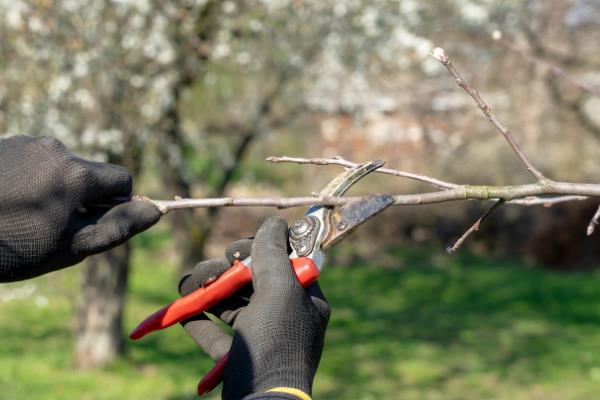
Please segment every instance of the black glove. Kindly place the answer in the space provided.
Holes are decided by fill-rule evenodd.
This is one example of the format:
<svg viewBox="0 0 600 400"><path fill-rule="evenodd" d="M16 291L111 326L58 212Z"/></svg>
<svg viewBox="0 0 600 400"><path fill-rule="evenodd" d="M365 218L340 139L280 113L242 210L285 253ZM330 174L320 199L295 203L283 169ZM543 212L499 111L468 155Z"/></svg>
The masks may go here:
<svg viewBox="0 0 600 400"><path fill-rule="evenodd" d="M248 239L234 243L226 251L227 258L204 261L197 265L194 272L181 280L179 288L181 295L185 295L216 278L228 269L235 259L245 259L251 251L254 293L250 285L208 311L233 327L236 333L232 339L204 315L197 316L183 323L186 330L205 352L215 360L220 359L229 349L230 355L225 370L222 399L239 399L253 393L261 393L276 387L296 388L310 395L314 378L321 356L325 332L331 310L316 282L304 290L295 276L288 257L288 227L286 222L279 218L271 218L264 222L253 241Z"/></svg>
<svg viewBox="0 0 600 400"><path fill-rule="evenodd" d="M23 136L14 136L0 140L0 282L14 281L33 277L78 263L89 255L101 252L123 243L135 234L144 230L156 223L160 217L160 212L154 205L144 202L131 202L109 208L93 206L105 203L111 203L111 199L131 196L132 177L125 168L110 164L88 161L74 155L59 141L50 137L34 138Z"/></svg>

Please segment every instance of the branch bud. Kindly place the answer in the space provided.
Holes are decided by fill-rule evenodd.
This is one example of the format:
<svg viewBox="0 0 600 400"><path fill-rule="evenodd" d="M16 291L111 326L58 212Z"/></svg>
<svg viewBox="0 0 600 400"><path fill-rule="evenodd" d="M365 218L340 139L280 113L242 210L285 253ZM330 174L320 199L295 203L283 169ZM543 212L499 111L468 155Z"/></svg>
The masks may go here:
<svg viewBox="0 0 600 400"><path fill-rule="evenodd" d="M449 60L448 56L446 54L444 49L439 47L435 47L430 53L430 55L438 61L444 64L444 65L448 64Z"/></svg>

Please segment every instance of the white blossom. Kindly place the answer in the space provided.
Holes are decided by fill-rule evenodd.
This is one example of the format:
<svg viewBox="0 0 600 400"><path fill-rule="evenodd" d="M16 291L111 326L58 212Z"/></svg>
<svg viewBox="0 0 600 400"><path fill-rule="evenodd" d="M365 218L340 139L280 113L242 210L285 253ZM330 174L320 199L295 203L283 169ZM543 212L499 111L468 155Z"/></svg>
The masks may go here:
<svg viewBox="0 0 600 400"><path fill-rule="evenodd" d="M5 20L8 26L15 29L21 29L24 23L23 15L30 10L27 4L21 1L17 0L3 0L0 4L6 11L5 16Z"/></svg>
<svg viewBox="0 0 600 400"><path fill-rule="evenodd" d="M93 97L89 90L82 88L75 90L74 97L75 101L80 104L82 108L90 110L95 106L95 102Z"/></svg>
<svg viewBox="0 0 600 400"><path fill-rule="evenodd" d="M237 5L232 1L224 1L222 5L223 11L228 14L234 13L237 9Z"/></svg>
<svg viewBox="0 0 600 400"><path fill-rule="evenodd" d="M28 21L28 28L33 32L41 32L44 30L44 26L41 20L41 19L36 16L30 16L27 21Z"/></svg>

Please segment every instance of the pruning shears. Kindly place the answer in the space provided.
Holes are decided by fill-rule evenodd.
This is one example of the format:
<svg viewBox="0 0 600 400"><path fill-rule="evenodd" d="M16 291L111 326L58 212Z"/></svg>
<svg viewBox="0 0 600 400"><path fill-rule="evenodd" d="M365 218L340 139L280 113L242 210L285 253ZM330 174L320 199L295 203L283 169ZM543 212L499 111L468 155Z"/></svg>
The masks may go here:
<svg viewBox="0 0 600 400"><path fill-rule="evenodd" d="M339 207L323 206L311 206L303 217L295 221L289 228L289 243L291 247L290 262L301 285L306 287L317 280L323 266L326 251L352 233L357 227L394 203L393 196L381 194L354 201ZM253 260L249 257L241 261L236 260L231 267L216 280L175 301L148 317L133 330L129 337L136 340L151 332L165 328L208 310L252 281L252 275L250 267ZM342 196L352 185L371 172L383 166L384 162L379 160L362 163L348 169L334 179L318 194L322 197ZM212 390L221 382L228 357L226 353L198 384L198 394L202 395Z"/></svg>

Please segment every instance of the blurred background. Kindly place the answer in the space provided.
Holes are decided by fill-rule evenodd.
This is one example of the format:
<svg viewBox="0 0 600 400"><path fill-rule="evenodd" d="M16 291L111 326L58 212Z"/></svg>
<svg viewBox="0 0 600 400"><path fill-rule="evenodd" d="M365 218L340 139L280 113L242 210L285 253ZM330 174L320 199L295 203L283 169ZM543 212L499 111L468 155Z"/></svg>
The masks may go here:
<svg viewBox="0 0 600 400"><path fill-rule="evenodd" d="M459 183L521 184L531 180L505 142L441 65L427 55L433 46L443 46L467 81L479 90L542 171L554 179L597 182L600 171L600 97L555 73L558 67L590 85L600 88L600 3L595 0L435 0L277 0L221 1L199 0L0 0L0 133L54 136L82 156L127 166L135 176L136 192L154 198L240 196L306 196L340 172L339 167L265 163L267 155L326 157L340 155L355 162L381 158L391 167ZM444 252L480 214L484 206L473 201L433 206L397 207L372 221L332 252L321 282L334 310L314 391L316 399L588 399L600 397L600 343L599 236L585 237L585 228L597 205L596 201L535 208L506 205L491 216L455 256ZM155 227L120 248L87 260L84 265L26 282L0 286L0 397L7 399L194 399L197 381L213 364L177 326L132 343L125 334L148 314L175 298L178 278L203 258L220 256L231 241L252 235L266 216L277 214L291 220L303 214L301 209L227 208L172 212ZM413 193L431 190L428 186L399 178L372 175L352 193Z"/></svg>

